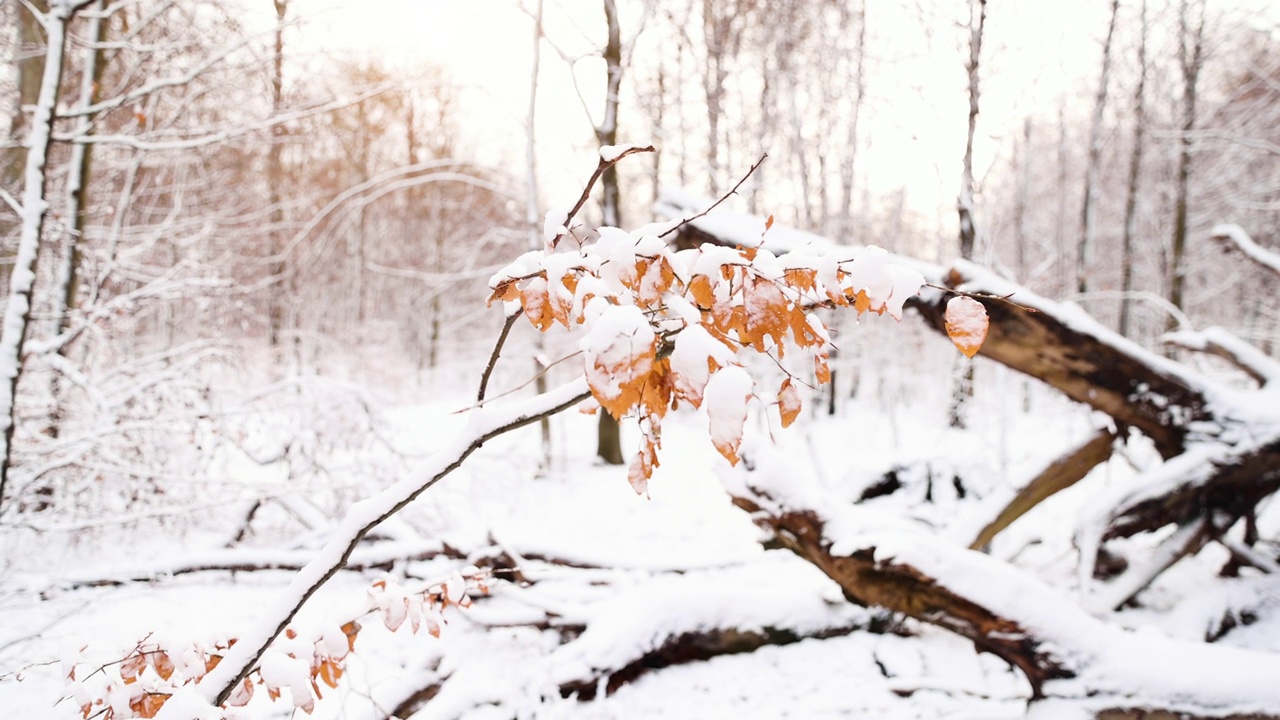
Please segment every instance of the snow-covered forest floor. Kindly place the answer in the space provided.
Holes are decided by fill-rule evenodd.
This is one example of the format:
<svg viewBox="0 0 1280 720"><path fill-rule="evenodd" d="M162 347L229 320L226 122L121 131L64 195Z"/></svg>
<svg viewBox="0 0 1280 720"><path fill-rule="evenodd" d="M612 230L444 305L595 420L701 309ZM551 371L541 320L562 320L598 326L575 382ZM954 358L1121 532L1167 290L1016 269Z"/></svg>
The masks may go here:
<svg viewBox="0 0 1280 720"><path fill-rule="evenodd" d="M661 462L644 499L630 489L623 468L594 465L595 418L571 410L552 419L552 468L539 474L539 434L536 425L493 440L365 545L369 551L425 558L340 573L294 623L303 629L343 623L376 581L445 578L473 562L506 561L470 609L447 609L441 636L389 631L367 618L341 682L314 708L316 718L381 718L422 689L436 686L414 718L494 717L1022 718L1029 689L1021 675L953 634L847 604L838 586L787 550L765 550L747 514L731 505L720 480L733 471L708 442L705 417L686 409L668 417ZM78 529L4 528L0 580L0 706L10 718L80 718L68 667L92 668L122 658L142 640L175 647L212 643L246 626L281 592L292 572L256 567L306 562L341 508L385 486L447 439L470 401L474 367L461 363L428 376L391 372L383 358L384 388L319 375L299 384L299 397L322 396L327 412L262 414L241 446L259 451L216 459L225 486L195 511L140 519L103 517ZM847 352L838 360L836 415L812 401L798 423L782 433L750 420L744 466L762 454L785 458L786 472L870 508L917 518L964 547L1026 480L1103 419L996 365L980 363L966 430L946 426L952 348L906 320L898 327L885 318L845 329ZM1218 578L1227 553L1215 544L1166 573L1141 596L1142 606L1109 617L1115 623L1179 637L1280 651L1280 585L1243 569L1239 579ZM1022 518L996 539L991 552L1075 598L1079 592L1072 533L1098 490L1127 481L1144 459L1140 444ZM598 683L672 639L726 628L813 638L654 669L590 701L562 697L567 682ZM337 425L376 440L345 445L314 442L311 470L270 462L270 444L324 436ZM266 498L246 526L246 506L221 499L247 495L248 488ZM285 698L264 716L302 716ZM1274 511L1258 518L1265 538L1280 519ZM511 367L498 383L520 384L519 371ZM241 568L185 571L202 564ZM624 422L624 448L636 441Z"/></svg>

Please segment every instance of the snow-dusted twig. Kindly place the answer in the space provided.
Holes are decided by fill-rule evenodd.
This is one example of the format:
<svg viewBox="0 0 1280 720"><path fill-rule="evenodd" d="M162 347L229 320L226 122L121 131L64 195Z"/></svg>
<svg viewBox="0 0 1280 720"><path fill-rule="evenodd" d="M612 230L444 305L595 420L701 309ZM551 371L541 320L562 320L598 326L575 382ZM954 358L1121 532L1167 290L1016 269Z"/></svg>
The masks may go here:
<svg viewBox="0 0 1280 720"><path fill-rule="evenodd" d="M562 225L564 231L549 239L549 243L553 248L562 236L568 232L576 215L586 203L595 184L607 169L629 155L645 152L655 152L655 148L651 145L642 147L636 146L629 146L616 153L610 153L608 157L602 152L596 168L584 187L583 191L577 201L567 213Z"/></svg>
<svg viewBox="0 0 1280 720"><path fill-rule="evenodd" d="M765 153L759 158L733 187L712 204L697 214L683 218L658 236L663 239L676 232L685 226L707 215L714 210L731 196L736 194L738 190L764 162L769 157Z"/></svg>
<svg viewBox="0 0 1280 720"><path fill-rule="evenodd" d="M1228 246L1233 246L1243 252L1245 256L1262 267L1280 276L1280 253L1264 248L1257 244L1243 228L1236 224L1221 224L1214 227L1210 233L1213 240Z"/></svg>

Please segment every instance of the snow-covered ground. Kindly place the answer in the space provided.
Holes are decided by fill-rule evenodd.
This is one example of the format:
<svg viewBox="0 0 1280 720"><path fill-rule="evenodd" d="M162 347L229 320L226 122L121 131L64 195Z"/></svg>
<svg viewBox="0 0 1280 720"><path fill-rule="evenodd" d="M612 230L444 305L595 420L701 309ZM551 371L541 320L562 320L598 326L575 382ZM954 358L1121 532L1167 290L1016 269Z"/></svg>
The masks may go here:
<svg viewBox="0 0 1280 720"><path fill-rule="evenodd" d="M314 718L381 718L419 690L438 685L415 718L710 718L715 717L1016 718L1025 714L1028 685L1015 671L956 636L853 606L816 568L782 550L764 550L748 516L731 505L719 478L729 468L708 440L705 416L685 409L667 417L660 465L644 499L630 489L624 469L594 465L595 418L571 410L553 419L553 467L540 472L537 426L494 439L410 507L361 552L414 548L424 557L446 544L452 552L337 575L293 623L304 630L340 623L365 602L376 579L443 578L474 561L504 555L521 573L516 583L500 572L469 610L447 609L441 637L387 629L367 617L341 683L315 707ZM471 390L456 378L405 391L380 409L378 432L388 442L367 445L361 453L387 456L340 464L348 472L380 468L367 478L319 473L306 488L329 482L342 489L331 496L281 493L266 499L245 537L227 547L244 514L235 504L215 505L194 517L56 534L9 527L0 532L0 716L7 718L81 718L68 667L93 668L120 659L143 640L172 648L212 645L251 626L294 575L289 570L175 571L202 562L300 564L326 540L325 508L373 494L448 440ZM965 546L1024 482L1101 420L998 367L980 364L967 430L948 428L946 410L953 350L902 325L903 332L848 326L844 352L834 365L841 396L835 416L816 400L786 432L749 420L746 463L755 443L778 442L795 473L815 478L834 496L856 500L894 469L898 490L863 502L865 508L912 517L954 543ZM1230 581L1215 577L1226 555L1215 545L1171 570L1143 595L1144 606L1108 619L1173 635L1280 652L1280 585L1249 574ZM1074 597L1079 590L1072 536L1081 510L1098 491L1134 477L1129 461L1119 455L1084 481L1037 508L996 539L991 552ZM654 669L590 700L562 696L561 687L585 680L605 689L609 676L674 638L724 629L812 638ZM272 704L260 695L243 712L246 717L295 717L287 698ZM228 472L258 473L254 483L279 482L267 468L232 462ZM635 432L624 424L624 448L634 449ZM94 584L149 574L152 580Z"/></svg>

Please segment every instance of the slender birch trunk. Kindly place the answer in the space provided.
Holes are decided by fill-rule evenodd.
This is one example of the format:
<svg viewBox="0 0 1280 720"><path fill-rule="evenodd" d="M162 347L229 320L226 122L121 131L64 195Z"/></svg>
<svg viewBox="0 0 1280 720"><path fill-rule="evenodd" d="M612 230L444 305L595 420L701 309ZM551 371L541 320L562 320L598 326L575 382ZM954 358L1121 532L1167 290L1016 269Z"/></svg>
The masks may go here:
<svg viewBox="0 0 1280 720"><path fill-rule="evenodd" d="M32 294L44 221L49 207L45 188L47 159L52 139L53 122L63 70L67 26L77 10L86 2L55 2L43 19L47 40L43 74L28 141L22 200L21 229L17 255L10 279L8 300L0 337L0 416L3 431L0 435L0 502L2 504L12 463L12 448L15 429L15 397L23 366L23 350L31 320Z"/></svg>

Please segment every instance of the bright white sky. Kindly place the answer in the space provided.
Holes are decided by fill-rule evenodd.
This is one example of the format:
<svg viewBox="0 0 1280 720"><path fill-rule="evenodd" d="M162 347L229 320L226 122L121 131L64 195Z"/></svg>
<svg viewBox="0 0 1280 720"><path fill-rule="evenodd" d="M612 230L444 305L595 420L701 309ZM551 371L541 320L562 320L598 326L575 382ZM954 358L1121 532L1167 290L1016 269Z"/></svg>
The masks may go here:
<svg viewBox="0 0 1280 720"><path fill-rule="evenodd" d="M410 68L425 62L441 66L463 87L464 139L481 160L523 172L524 130L530 81L532 22L518 0L292 0L289 14L306 22L292 40L297 50L381 57L391 65ZM906 187L910 208L943 224L953 220L963 142L966 85L960 51L966 4L958 0L921 0L920 6L933 9L932 32L922 32L916 4L872 3L868 17L881 48L891 41L898 56L906 48L909 58L876 64L863 125L871 144L860 159L872 191L888 193ZM990 3L983 59L983 93L977 154L978 176L994 161L1005 136L1019 130L1022 117L1037 108L1044 117L1055 117L1063 97L1089 98L1096 75L1109 7L1107 0L1019 0ZM538 107L538 157L545 201L554 204L575 195L594 164L594 141L565 63L544 45ZM603 42L603 12L599 0L546 0L546 35L570 55L588 55ZM581 70L588 106L598 112L603 81L600 66L586 62ZM622 0L624 40L635 28L625 15L640 8L640 0ZM1238 4L1266 8L1280 14L1267 0L1240 0ZM1088 116L1087 101L1067 107L1077 117ZM621 141L649 141L647 137L627 136L625 107ZM246 0L268 9L268 0Z"/></svg>

